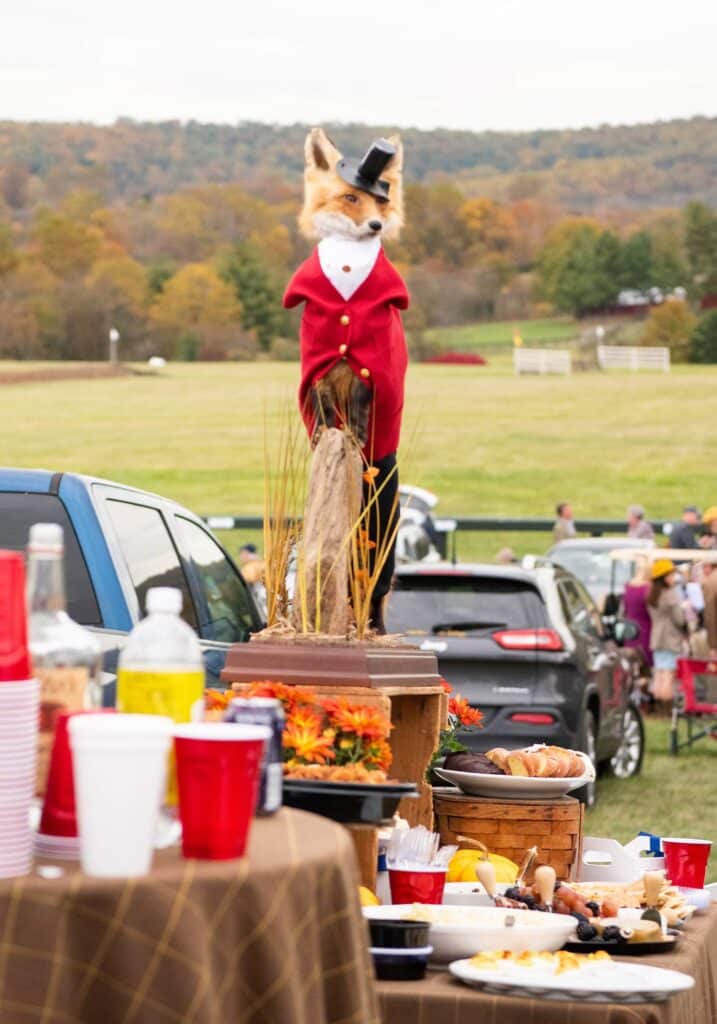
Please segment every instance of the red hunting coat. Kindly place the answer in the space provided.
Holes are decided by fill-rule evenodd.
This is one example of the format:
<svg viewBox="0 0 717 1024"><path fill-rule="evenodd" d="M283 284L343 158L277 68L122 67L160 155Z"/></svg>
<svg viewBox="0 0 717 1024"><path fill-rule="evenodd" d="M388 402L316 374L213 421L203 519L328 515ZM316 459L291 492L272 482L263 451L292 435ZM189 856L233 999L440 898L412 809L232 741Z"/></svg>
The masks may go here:
<svg viewBox="0 0 717 1024"><path fill-rule="evenodd" d="M369 462L377 461L398 449L404 394L404 383L407 366L407 350L399 311L408 307L409 297L406 285L381 248L370 274L346 301L336 289L322 270L317 250L299 267L289 283L283 299L284 308L292 308L305 301L300 333L301 377L299 404L310 437L315 425L309 394L313 383L322 378L341 358L346 359L354 373L373 387L372 415L369 425L368 442L364 453Z"/></svg>

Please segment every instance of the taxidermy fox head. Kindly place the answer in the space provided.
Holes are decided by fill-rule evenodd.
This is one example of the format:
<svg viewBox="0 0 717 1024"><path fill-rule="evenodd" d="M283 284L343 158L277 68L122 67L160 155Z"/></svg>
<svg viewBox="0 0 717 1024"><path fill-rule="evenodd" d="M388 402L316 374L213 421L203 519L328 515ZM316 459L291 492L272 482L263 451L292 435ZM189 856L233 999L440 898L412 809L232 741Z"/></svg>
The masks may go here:
<svg viewBox="0 0 717 1024"><path fill-rule="evenodd" d="M313 240L336 236L357 240L378 236L389 239L397 238L403 223L402 176L403 151L400 139L396 136L388 140L397 150L379 176L389 185L388 194L379 196L348 184L335 169L342 156L321 128L313 128L305 140L304 206L299 217L299 227L306 237Z"/></svg>

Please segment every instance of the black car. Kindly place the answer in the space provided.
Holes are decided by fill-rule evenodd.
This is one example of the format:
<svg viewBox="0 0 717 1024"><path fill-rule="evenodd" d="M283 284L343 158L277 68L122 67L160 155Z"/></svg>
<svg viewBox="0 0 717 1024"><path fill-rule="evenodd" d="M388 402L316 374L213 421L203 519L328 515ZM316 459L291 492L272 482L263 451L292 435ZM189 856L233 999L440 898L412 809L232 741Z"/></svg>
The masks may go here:
<svg viewBox="0 0 717 1024"><path fill-rule="evenodd" d="M529 569L511 566L447 565L401 567L397 572L387 611L388 630L403 633L424 649L436 652L440 671L452 687L483 713L484 728L459 735L467 747L477 751L543 742L584 750L598 766L625 778L640 771L644 742L643 725L637 702L636 670L631 653L619 647L619 640L634 634L634 624L621 621L605 624L585 588L573 575L556 566ZM582 795L589 803L594 799L593 788Z"/></svg>

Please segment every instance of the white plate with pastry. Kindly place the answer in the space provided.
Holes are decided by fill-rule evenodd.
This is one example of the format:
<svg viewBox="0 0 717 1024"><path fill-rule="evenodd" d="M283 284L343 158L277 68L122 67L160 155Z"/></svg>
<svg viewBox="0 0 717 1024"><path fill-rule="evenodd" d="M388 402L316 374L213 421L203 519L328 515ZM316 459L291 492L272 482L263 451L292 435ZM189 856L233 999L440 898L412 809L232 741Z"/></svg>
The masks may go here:
<svg viewBox="0 0 717 1024"><path fill-rule="evenodd" d="M530 798L561 796L595 779L595 769L587 755L582 752L540 744L518 750L493 749L485 755L503 774L458 771L444 768L434 768L436 774L469 795L499 797Z"/></svg>
<svg viewBox="0 0 717 1024"><path fill-rule="evenodd" d="M577 955L561 951L555 954L525 954L518 958L496 959L501 954L484 954L450 963L450 972L466 984L491 992L527 998L604 1003L659 1003L694 986L694 979L681 972L640 964L615 961L604 954Z"/></svg>

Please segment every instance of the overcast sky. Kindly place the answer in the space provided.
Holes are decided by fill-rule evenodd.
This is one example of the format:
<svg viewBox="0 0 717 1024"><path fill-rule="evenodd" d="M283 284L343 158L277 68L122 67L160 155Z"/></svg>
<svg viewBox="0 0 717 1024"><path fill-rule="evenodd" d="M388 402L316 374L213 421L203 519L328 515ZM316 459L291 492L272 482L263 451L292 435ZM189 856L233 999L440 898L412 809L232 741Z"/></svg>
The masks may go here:
<svg viewBox="0 0 717 1024"><path fill-rule="evenodd" d="M406 126L504 130L642 122L701 114L717 116L717 0L652 0L431 0L192 0L0 0L0 119L113 121L118 115L149 120L170 119L230 122L253 120L276 122L362 121Z"/></svg>

